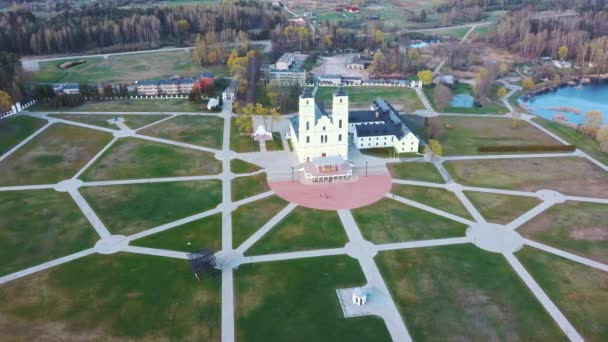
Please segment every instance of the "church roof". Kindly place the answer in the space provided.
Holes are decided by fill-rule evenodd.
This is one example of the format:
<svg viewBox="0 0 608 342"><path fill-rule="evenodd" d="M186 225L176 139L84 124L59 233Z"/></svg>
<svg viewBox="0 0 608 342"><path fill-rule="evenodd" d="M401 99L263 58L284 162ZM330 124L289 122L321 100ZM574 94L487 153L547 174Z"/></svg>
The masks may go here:
<svg viewBox="0 0 608 342"><path fill-rule="evenodd" d="M358 125L356 127L356 132L358 137L386 136L394 135L399 137L399 131L396 126L391 124L384 123L380 124Z"/></svg>

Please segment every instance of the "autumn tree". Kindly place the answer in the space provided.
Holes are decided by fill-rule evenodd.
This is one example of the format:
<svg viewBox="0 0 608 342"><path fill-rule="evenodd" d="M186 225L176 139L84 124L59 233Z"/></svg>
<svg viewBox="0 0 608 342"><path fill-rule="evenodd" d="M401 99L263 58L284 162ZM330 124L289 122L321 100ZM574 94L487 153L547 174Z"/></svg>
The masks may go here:
<svg viewBox="0 0 608 342"><path fill-rule="evenodd" d="M522 80L522 85L524 89L530 91L534 89L535 88L535 84L534 80L530 77L528 77Z"/></svg>
<svg viewBox="0 0 608 342"><path fill-rule="evenodd" d="M432 139L431 138L425 148L424 152L439 156L443 155L442 154L442 147L439 141Z"/></svg>
<svg viewBox="0 0 608 342"><path fill-rule="evenodd" d="M0 112L2 113L7 112L10 110L13 103L11 97L5 92L0 90Z"/></svg>
<svg viewBox="0 0 608 342"><path fill-rule="evenodd" d="M559 47L558 53L558 57L562 60L564 60L568 55L569 51L568 46L564 45L563 45Z"/></svg>
<svg viewBox="0 0 608 342"><path fill-rule="evenodd" d="M608 126L603 126L597 131L596 138L596 139L600 146L603 152L608 153Z"/></svg>
<svg viewBox="0 0 608 342"><path fill-rule="evenodd" d="M500 98L501 98L505 97L508 93L507 89L504 87L500 87L497 92L497 96Z"/></svg>
<svg viewBox="0 0 608 342"><path fill-rule="evenodd" d="M473 88L476 98L480 101L487 99L489 95L490 90L496 78L498 71L498 67L494 64L484 67L480 68L476 76L475 80L475 84Z"/></svg>
<svg viewBox="0 0 608 342"><path fill-rule="evenodd" d="M430 84L432 82L433 78L433 73L431 70L425 69L427 70L422 70L417 73L418 79L423 82L424 85Z"/></svg>
<svg viewBox="0 0 608 342"><path fill-rule="evenodd" d="M595 136L602 125L603 121L602 112L593 110L586 113L584 118L583 131L587 134L591 136Z"/></svg>
<svg viewBox="0 0 608 342"><path fill-rule="evenodd" d="M438 84L433 90L433 96L434 102L437 107L440 111L444 111L451 103L453 96L451 89L444 85Z"/></svg>

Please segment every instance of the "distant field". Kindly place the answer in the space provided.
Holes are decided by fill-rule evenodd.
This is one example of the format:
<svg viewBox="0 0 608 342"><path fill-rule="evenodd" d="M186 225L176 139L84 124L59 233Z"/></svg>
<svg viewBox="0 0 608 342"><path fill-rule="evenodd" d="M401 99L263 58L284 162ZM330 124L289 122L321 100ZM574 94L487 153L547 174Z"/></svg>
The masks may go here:
<svg viewBox="0 0 608 342"><path fill-rule="evenodd" d="M189 99L122 99L124 100L105 101L95 102L89 101L80 106L74 107L65 107L57 108L43 104L37 104L29 108L30 111L79 112L84 112L88 111L95 112L173 112L208 112L207 108L201 103L194 103L187 100Z"/></svg>
<svg viewBox="0 0 608 342"><path fill-rule="evenodd" d="M424 109L424 107L414 90L407 88L385 87L348 87L345 89L349 97L349 104L351 108L368 108L373 100L379 96L390 102L399 110L407 112L419 109ZM337 87L319 87L316 94L315 98L325 104L326 109L331 110L331 103L333 94L337 91Z"/></svg>
<svg viewBox="0 0 608 342"><path fill-rule="evenodd" d="M182 76L194 75L200 73L210 71L220 76L226 75L227 71L224 65L204 67L193 63L190 52L180 51L172 51L140 54L111 56L108 60L101 57L87 58L75 58L74 61L83 59L88 62L73 67L67 70L61 70L58 66L67 61L52 61L40 63L40 70L32 74L33 81L49 83L62 82L68 82L87 83L105 81L132 81L144 79L167 78L177 75Z"/></svg>

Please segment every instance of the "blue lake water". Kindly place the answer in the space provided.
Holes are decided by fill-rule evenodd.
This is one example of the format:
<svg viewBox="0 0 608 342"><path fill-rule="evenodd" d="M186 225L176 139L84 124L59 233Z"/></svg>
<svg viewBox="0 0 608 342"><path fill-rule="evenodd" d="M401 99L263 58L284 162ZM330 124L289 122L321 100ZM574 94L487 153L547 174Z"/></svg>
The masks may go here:
<svg viewBox="0 0 608 342"><path fill-rule="evenodd" d="M475 99L472 95L464 93L462 94L458 94L454 96L451 102L451 106L453 107L468 108L473 108L475 104Z"/></svg>
<svg viewBox="0 0 608 342"><path fill-rule="evenodd" d="M408 47L413 48L422 48L430 46L435 44L441 42L440 40L431 40L427 41L416 41L409 44Z"/></svg>
<svg viewBox="0 0 608 342"><path fill-rule="evenodd" d="M600 84L588 84L583 86L571 87L563 87L554 92L547 92L525 100L521 97L518 101L526 108L535 114L551 120L558 113L563 114L571 123L580 124L584 122L584 113L592 110L596 110L602 112L605 124L608 124L608 83L602 83ZM555 107L566 107L575 108L581 112L580 115L570 112L561 112Z"/></svg>

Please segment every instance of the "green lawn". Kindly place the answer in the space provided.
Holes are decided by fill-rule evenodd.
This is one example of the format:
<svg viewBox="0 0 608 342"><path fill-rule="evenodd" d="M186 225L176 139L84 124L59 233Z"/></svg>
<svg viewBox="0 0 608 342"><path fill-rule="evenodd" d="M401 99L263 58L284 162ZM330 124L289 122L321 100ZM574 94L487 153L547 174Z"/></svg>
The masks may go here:
<svg viewBox="0 0 608 342"><path fill-rule="evenodd" d="M191 253L198 252L203 249L209 249L213 251L219 251L222 247L222 214L216 214L211 216L188 223L157 234L146 237L130 242L131 245L180 251Z"/></svg>
<svg viewBox="0 0 608 342"><path fill-rule="evenodd" d="M132 129L136 129L168 117L168 115L133 115L111 114L49 114L49 117L53 117L87 124L114 129L118 129L117 125L113 123L107 121L116 118L123 118L126 125Z"/></svg>
<svg viewBox="0 0 608 342"><path fill-rule="evenodd" d="M11 273L92 247L99 238L94 230L67 193L60 193L53 190L35 190L31 191L18 191L0 192L0 257L0 276Z"/></svg>
<svg viewBox="0 0 608 342"><path fill-rule="evenodd" d="M265 192L270 191L267 181L265 172L251 176L237 177L232 180L232 200L236 201L250 197Z"/></svg>
<svg viewBox="0 0 608 342"><path fill-rule="evenodd" d="M176 182L88 187L80 188L81 192L104 223L113 234L131 234L179 219L215 208L221 202L222 192L222 186L220 181L198 181Z"/></svg>
<svg viewBox="0 0 608 342"><path fill-rule="evenodd" d="M561 204L557 204L534 218L518 229L522 235L532 240L542 243L608 264L608 205L604 204L567 201Z"/></svg>
<svg viewBox="0 0 608 342"><path fill-rule="evenodd" d="M306 259L244 265L235 271L235 297L236 307L235 312L236 340L246 342L288 341L293 342L328 341L375 341L379 342L391 340L385 325L380 318L373 316L344 318L335 289L365 285L366 281L357 260L344 256L332 256Z"/></svg>
<svg viewBox="0 0 608 342"><path fill-rule="evenodd" d="M182 115L165 121L161 123L147 128L139 132L144 135L153 136L186 143L218 149L222 149L223 135L223 129L224 119L217 117Z"/></svg>
<svg viewBox="0 0 608 342"><path fill-rule="evenodd" d="M231 159L230 162L230 167L232 172L238 174L255 172L260 170L261 168L256 165L243 161L239 159Z"/></svg>
<svg viewBox="0 0 608 342"><path fill-rule="evenodd" d="M12 117L0 120L0 156L6 152L46 124L45 120L23 115L17 115Z"/></svg>
<svg viewBox="0 0 608 342"><path fill-rule="evenodd" d="M490 90L490 103L479 108L475 107L469 108L448 106L443 112L448 113L479 114L503 114L508 113L508 109L504 105L497 97L496 93L499 87L496 83ZM464 83L458 83L452 90L454 95L466 93L473 95L472 87L468 84ZM434 88L432 87L424 87L423 90L425 94L432 106L436 111L440 112L434 102L433 92Z"/></svg>
<svg viewBox="0 0 608 342"><path fill-rule="evenodd" d="M235 211L232 212L232 231L233 235L232 239L233 243L233 248L237 248L244 242L254 233L258 230L283 209L287 206L288 202L277 196L274 195L267 198L249 203L238 207Z"/></svg>
<svg viewBox="0 0 608 342"><path fill-rule="evenodd" d="M434 30L432 34L436 36L443 37L459 39L459 40L463 38L470 29L472 27L457 27L459 28L454 28L443 30L435 31Z"/></svg>
<svg viewBox="0 0 608 342"><path fill-rule="evenodd" d="M516 254L517 257L551 299L583 337L587 341L604 341L608 339L608 273L594 269L560 257L540 251L530 247L525 247Z"/></svg>
<svg viewBox="0 0 608 342"><path fill-rule="evenodd" d="M501 224L507 224L531 209L541 203L541 200L535 197L516 196L492 193L465 191L464 194L478 210L483 217L489 222Z"/></svg>
<svg viewBox="0 0 608 342"><path fill-rule="evenodd" d="M467 227L463 224L401 203L390 199L384 199L367 207L356 209L352 211L354 217L364 237L372 243L389 243L416 240L424 240L438 238L455 237L464 236Z"/></svg>
<svg viewBox="0 0 608 342"><path fill-rule="evenodd" d="M96 102L90 101L86 102L82 105L75 107L65 107L57 108L43 104L37 104L28 109L31 111L52 111L71 112L76 111L81 112L109 112L116 113L133 112L165 112L169 113L182 112L208 112L204 103L194 103L187 100L189 99L181 99L175 98L173 99L128 99Z"/></svg>
<svg viewBox="0 0 608 342"><path fill-rule="evenodd" d="M70 178L107 144L113 139L111 134L85 128L63 124L54 124L0 163L0 185L22 185L55 183Z"/></svg>
<svg viewBox="0 0 608 342"><path fill-rule="evenodd" d="M465 185L516 190L535 191L542 189L552 189L570 195L575 195L608 198L608 174L602 169L583 158L571 157L562 157L558 158L545 158L474 160L452 161L443 164L456 182Z"/></svg>
<svg viewBox="0 0 608 342"><path fill-rule="evenodd" d="M397 153L393 147L385 147L383 148L373 148L361 149L360 152L365 155L373 156L379 158L411 158L420 157L420 155L413 153Z"/></svg>
<svg viewBox="0 0 608 342"><path fill-rule="evenodd" d="M343 247L348 241L348 239L338 215L336 211L322 211L301 207L297 207L281 222L278 224L256 243L245 253L248 255L255 255L318 249Z"/></svg>
<svg viewBox="0 0 608 342"><path fill-rule="evenodd" d="M196 281L186 260L125 253L120 253L110 256L97 254L61 265L0 286L0 313L4 326L0 334L5 340L24 341L40 340L51 341L112 340L219 341L221 334L221 276L206 276L200 281Z"/></svg>
<svg viewBox="0 0 608 342"><path fill-rule="evenodd" d="M244 134L239 131L237 126L234 120L231 121L230 145L230 149L236 152L242 153L247 152L259 152L259 146L258 142L254 141L250 134Z"/></svg>
<svg viewBox="0 0 608 342"><path fill-rule="evenodd" d="M81 178L86 181L97 180L107 180L153 178L217 174L221 172L221 162L215 159L213 154L206 152L159 143L136 138L122 138L117 141L98 159L84 172Z"/></svg>
<svg viewBox="0 0 608 342"><path fill-rule="evenodd" d="M515 126L513 119L503 118L458 117L448 117L444 116L434 120L438 120L441 127L439 140L443 149L443 155L470 155L485 154L478 151L478 147L515 146L557 146L561 144L535 127L524 121L517 121Z"/></svg>
<svg viewBox="0 0 608 342"><path fill-rule="evenodd" d="M501 255L485 252L471 244L416 249L400 250L380 253L376 258L382 274L395 300L413 339L417 341L555 341L566 340L558 327L514 271Z"/></svg>
<svg viewBox="0 0 608 342"><path fill-rule="evenodd" d="M387 166L391 174L394 179L402 179L422 181L438 183L444 183L444 180L439 172L432 163L424 162L406 162L404 163L389 163Z"/></svg>
<svg viewBox="0 0 608 342"><path fill-rule="evenodd" d="M555 122L547 120L543 118L537 117L532 120L567 141L571 144L576 145L578 149L582 150L606 165L608 165L608 153L603 152L598 142L588 136L581 133L573 128L562 125Z"/></svg>
<svg viewBox="0 0 608 342"><path fill-rule="evenodd" d="M444 211L468 219L472 219L471 215L454 193L446 189L417 186L411 185L393 184L391 191L391 193Z"/></svg>
<svg viewBox="0 0 608 342"><path fill-rule="evenodd" d="M413 89L408 88L386 87L346 87L345 89L349 97L349 104L351 108L364 108L368 109L375 98L381 97L390 102L395 108L401 112L411 112L418 109L424 109L424 106ZM326 108L331 109L333 94L337 91L338 87L318 87L315 98L325 104Z"/></svg>
<svg viewBox="0 0 608 342"><path fill-rule="evenodd" d="M267 151L280 151L284 150L284 147L279 133L273 133L273 140L266 141L266 145Z"/></svg>
<svg viewBox="0 0 608 342"><path fill-rule="evenodd" d="M177 75L182 76L194 76L209 71L213 72L217 76L224 76L228 74L226 65L217 65L203 67L192 62L191 53L182 51L169 51L140 54L122 55L116 55L106 59L99 57L74 59L74 61L83 59L87 62L64 70L60 69L59 65L69 60L40 62L40 70L33 73L32 78L34 82L52 83L63 82L89 83L106 82L122 82L149 79L166 79Z"/></svg>

